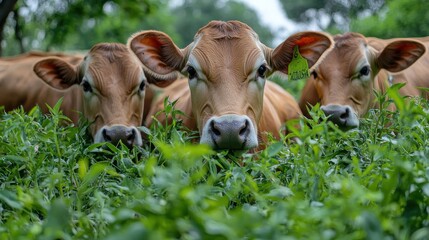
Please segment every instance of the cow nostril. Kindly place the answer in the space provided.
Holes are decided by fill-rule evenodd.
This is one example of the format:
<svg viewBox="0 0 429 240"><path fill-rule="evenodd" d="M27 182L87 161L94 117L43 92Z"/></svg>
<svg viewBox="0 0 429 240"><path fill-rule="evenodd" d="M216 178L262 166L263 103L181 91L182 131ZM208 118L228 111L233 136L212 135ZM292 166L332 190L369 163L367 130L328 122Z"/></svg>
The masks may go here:
<svg viewBox="0 0 429 240"><path fill-rule="evenodd" d="M340 115L340 119L347 119L349 116L350 112L349 108L346 108L344 112Z"/></svg>
<svg viewBox="0 0 429 240"><path fill-rule="evenodd" d="M212 132L217 136L220 136L221 134L222 133L218 130L220 129L217 129L215 122L216 121L211 121L210 125L211 127Z"/></svg>
<svg viewBox="0 0 429 240"><path fill-rule="evenodd" d="M247 131L249 123L248 120L245 120L243 127L240 129L239 134L240 136L245 134Z"/></svg>
<svg viewBox="0 0 429 240"><path fill-rule="evenodd" d="M111 142L112 140L110 136L109 137L108 133L106 129L103 129L102 132L103 138L107 141Z"/></svg>
<svg viewBox="0 0 429 240"><path fill-rule="evenodd" d="M130 142L134 140L136 135L136 133L134 129L133 128L129 134L128 132L127 141L131 141Z"/></svg>

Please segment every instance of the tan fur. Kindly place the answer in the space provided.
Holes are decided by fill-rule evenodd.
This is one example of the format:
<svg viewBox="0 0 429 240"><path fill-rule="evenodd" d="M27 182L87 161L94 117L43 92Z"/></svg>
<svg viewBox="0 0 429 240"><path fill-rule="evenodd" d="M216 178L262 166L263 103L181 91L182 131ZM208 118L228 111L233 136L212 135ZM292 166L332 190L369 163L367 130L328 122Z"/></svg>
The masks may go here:
<svg viewBox="0 0 429 240"><path fill-rule="evenodd" d="M129 51L124 44L108 43L102 43L94 46L85 57L72 55L44 53L31 53L11 58L0 60L0 105L5 106L6 112L21 106L27 111L38 104L44 112L48 112L46 105L53 106L59 99L63 98L62 110L73 122L77 123L80 111L91 124L90 131L93 137L98 130L104 126L119 124L126 126L141 126L143 119L143 112L144 92L138 91L141 80L145 81L140 62ZM80 85L87 77L94 92L85 95ZM55 89L47 84L48 83L63 88L64 90ZM33 65L38 75L44 77L46 82L39 78L33 70Z"/></svg>
<svg viewBox="0 0 429 240"><path fill-rule="evenodd" d="M326 53L332 46L332 39L323 33L313 32L306 32L294 34L275 49L268 48L260 42L256 33L246 24L236 21L212 21L198 31L195 36L193 42L183 49L179 49L169 37L164 33L156 31L143 31L132 36L128 42L129 48L133 51L143 64L146 74L159 79L172 79L179 71L188 76L187 71L190 67L196 71L197 75L187 80L179 80L174 83L161 95L159 100L153 103L149 114L145 121L148 126L152 123L151 115L163 108L163 98L168 95L172 101L179 98L176 108L186 113L187 117L183 119L185 126L193 130L199 130L202 141L215 145L211 131L214 119L233 116L238 121L249 121L247 129L252 129L248 139L243 144L251 143L248 148L254 147L258 142L265 141L264 132L268 132L278 138L282 126L288 119L297 118L300 114L300 110L295 100L284 90L270 82L266 81L266 77L276 71L287 73L289 63L292 57L294 47L298 46L303 57L307 59L310 67L314 66ZM258 70L262 67L267 69L261 76ZM159 115L159 121L165 121L165 116Z"/></svg>
<svg viewBox="0 0 429 240"><path fill-rule="evenodd" d="M82 75L83 68L88 68L88 71L92 76L94 86L101 95L97 101L91 102L86 102L83 107L83 111L85 116L90 122L95 121L91 127L93 134L104 125L122 124L126 125L139 126L142 122L143 113L144 91L142 95L136 94L136 89L139 85L143 74L141 67L134 57L123 44L98 44L91 49L88 54L87 61L79 67Z"/></svg>
<svg viewBox="0 0 429 240"><path fill-rule="evenodd" d="M384 86L384 88L380 87L382 91L386 89L387 79L387 75L386 73L390 74L393 78L392 84L399 83L406 83L406 85L400 89L400 93L404 96L421 96L429 100L429 93L426 91L418 88L429 88L429 52L425 51L427 52L421 57L412 65L406 69L398 73L389 73L385 70L381 70L379 75L377 75L377 81L379 86ZM403 38L390 39L386 39L368 38L368 41L371 46L384 46L392 41L403 40ZM417 40L423 43L428 50L429 46L429 37L424 37L420 38L412 38L413 40Z"/></svg>
<svg viewBox="0 0 429 240"><path fill-rule="evenodd" d="M33 71L33 65L40 60L49 57L58 57L74 65L82 61L83 55L67 55L60 53L31 52L13 57L1 58L0 61L0 105L5 107L6 112L17 108L23 106L24 110L28 111L35 106L39 105L44 113L49 111L46 105L54 106L59 99L63 97L63 103L61 108L64 113L76 123L80 115L75 111L80 109L81 103L81 92L78 86L72 87L67 93L55 90L42 81Z"/></svg>
<svg viewBox="0 0 429 240"><path fill-rule="evenodd" d="M392 83L406 82L408 84L400 90L401 95L414 96L424 95L423 91L417 89L417 87L429 87L429 82L427 79L429 72L429 56L425 51L425 46L427 47L429 43L429 38L411 39L412 38L390 39L385 40L374 38L367 38L360 34L356 33L347 33L343 35L338 35L334 37L335 47L315 69L317 76L316 80L312 74L303 89L299 103L301 109L306 117L310 117L306 107L319 103L322 105L334 104L339 105L347 105L352 107L359 118L365 115L369 109L377 107L373 90L375 90L383 93L390 86L388 81L389 75L394 78ZM413 45L408 55L402 53L404 58L410 59L400 64L406 70L396 73L392 73L380 68L381 59L377 59L388 44L401 41L410 41L411 45L417 43L417 47ZM359 61L361 61L366 54L371 68L371 75L369 81L362 81L352 77L356 75ZM425 41L423 46L419 41ZM424 53L423 57L419 57Z"/></svg>
<svg viewBox="0 0 429 240"><path fill-rule="evenodd" d="M266 134L272 134L277 140L280 136L280 130L288 120L300 118L301 111L294 97L273 82L268 81L265 86L263 104L261 118L258 124L259 134L259 138L262 142L266 142ZM168 87L162 90L160 94L153 99L152 105L148 106L149 111L145 120L145 125L148 126L152 125L154 116L156 116L156 119L162 123L171 122L171 119L166 119L165 115L161 112L164 108L164 99L168 98L170 103L177 100L175 108L183 112L185 115L179 115L183 125L187 128L191 130L197 131L198 129L194 115L192 113L192 108L191 95L186 78L176 81Z"/></svg>

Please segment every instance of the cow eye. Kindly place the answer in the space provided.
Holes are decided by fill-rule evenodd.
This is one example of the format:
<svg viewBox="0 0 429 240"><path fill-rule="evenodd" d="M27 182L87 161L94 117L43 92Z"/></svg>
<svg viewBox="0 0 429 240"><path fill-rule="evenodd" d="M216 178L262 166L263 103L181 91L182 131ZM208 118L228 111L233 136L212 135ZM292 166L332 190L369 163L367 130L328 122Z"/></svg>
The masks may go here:
<svg viewBox="0 0 429 240"><path fill-rule="evenodd" d="M144 91L145 87L146 83L145 85L145 81L142 81L139 86L139 91Z"/></svg>
<svg viewBox="0 0 429 240"><path fill-rule="evenodd" d="M197 75L197 73L194 67L190 66L189 65L186 71L188 72L188 78L191 79L195 78Z"/></svg>
<svg viewBox="0 0 429 240"><path fill-rule="evenodd" d="M264 78L267 70L267 67L265 65L261 65L258 69L257 72L258 70L258 75L263 78Z"/></svg>
<svg viewBox="0 0 429 240"><path fill-rule="evenodd" d="M83 91L86 92L92 92L92 88L88 81L84 80L81 84L83 88Z"/></svg>
<svg viewBox="0 0 429 240"><path fill-rule="evenodd" d="M359 72L361 76L368 76L370 72L370 70L369 66L365 66L361 68Z"/></svg>
<svg viewBox="0 0 429 240"><path fill-rule="evenodd" d="M317 80L318 75L316 71L313 70L311 73L311 74L315 80L316 78Z"/></svg>

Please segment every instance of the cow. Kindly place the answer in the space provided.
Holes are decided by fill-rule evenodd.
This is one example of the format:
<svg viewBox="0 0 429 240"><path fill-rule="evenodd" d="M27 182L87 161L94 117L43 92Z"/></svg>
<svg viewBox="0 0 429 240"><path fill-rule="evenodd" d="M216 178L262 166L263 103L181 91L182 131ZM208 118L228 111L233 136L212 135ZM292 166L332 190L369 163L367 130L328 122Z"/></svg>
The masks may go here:
<svg viewBox="0 0 429 240"><path fill-rule="evenodd" d="M49 112L47 105L54 106L58 100L62 97L66 98L65 103L62 107L62 112L76 123L80 115L71 108L64 107L71 103L80 101L80 98L74 99L75 95L69 94L65 97L63 92L55 91L47 85L34 73L33 68L34 64L39 61L46 58L53 57L59 58L72 65L77 65L85 56L81 54L68 54L32 51L17 56L0 58L0 105L4 107L5 111L10 111L19 108L21 105L26 112L30 111L35 105L39 105L42 111L45 112Z"/></svg>
<svg viewBox="0 0 429 240"><path fill-rule="evenodd" d="M93 138L95 143L104 142L110 142L116 144L120 141L129 147L142 145L142 138L137 126L141 126L143 119L145 89L149 79L146 78L140 63L124 44L114 43L100 43L93 46L85 56L44 53L29 53L15 57L0 59L0 104L8 111L22 106L26 112L38 104L44 113L48 112L47 104L52 107L62 98L61 111L76 124L81 113L90 122L89 131ZM157 84L163 81L159 80L148 82Z"/></svg>
<svg viewBox="0 0 429 240"><path fill-rule="evenodd" d="M258 136L265 132L278 136L282 124L289 119L296 118L301 114L297 103L292 96L279 87L265 79L277 70L287 74L289 64L293 56L293 50L296 45L302 56L307 59L310 68L318 61L332 45L332 38L324 33L316 32L303 32L294 34L273 50L260 42L256 33L247 25L238 21L211 21L197 32L192 43L183 49L178 48L167 34L157 31L144 31L134 34L128 41L128 46L140 60L147 75L168 81L174 81L180 72L187 76L187 83L179 80L171 86L171 91L166 95L173 94L172 98L181 97L179 109L185 112L188 116L192 115L190 128L200 131L200 143L208 145L215 149L244 150L258 147Z"/></svg>
<svg viewBox="0 0 429 240"><path fill-rule="evenodd" d="M333 122L343 129L358 128L359 120L371 109L379 107L376 101L374 91L385 93L389 86L396 83L407 83L398 91L404 96L417 96L422 95L429 96L417 87L429 87L429 82L426 78L429 74L429 56L425 53L429 38L420 38L416 39L406 38L386 39L368 38L358 33L352 32L334 36L335 46L311 73L302 91L299 103L300 108L306 117L310 117L308 109L320 102L320 108L329 118ZM394 106L390 105L390 110L394 110Z"/></svg>

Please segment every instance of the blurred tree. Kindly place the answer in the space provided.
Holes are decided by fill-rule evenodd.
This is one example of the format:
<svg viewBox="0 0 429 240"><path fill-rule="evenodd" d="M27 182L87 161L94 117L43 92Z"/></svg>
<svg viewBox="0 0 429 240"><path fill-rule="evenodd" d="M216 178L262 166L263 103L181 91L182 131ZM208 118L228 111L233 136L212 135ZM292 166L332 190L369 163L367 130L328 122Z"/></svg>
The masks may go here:
<svg viewBox="0 0 429 240"><path fill-rule="evenodd" d="M13 55L26 51L35 49L47 51L54 50L58 51L67 50L86 50L96 43L101 42L126 42L128 37L139 30L154 29L165 32L171 36L179 46L185 46L191 42L196 31L211 20L240 20L251 26L258 34L262 42L269 46L273 43L274 34L270 28L261 24L256 12L243 3L236 0L190 0L176 1L175 7L170 7L170 0L66 0L0 0L0 4L15 2L7 9L1 4L0 17L5 16L4 39L0 39L4 55Z"/></svg>
<svg viewBox="0 0 429 240"><path fill-rule="evenodd" d="M6 21L8 17L13 11L17 0L0 0L0 57L2 54L2 47L1 43L3 39L3 31L6 24Z"/></svg>
<svg viewBox="0 0 429 240"><path fill-rule="evenodd" d="M384 0L301 0L297 1L285 0L279 0L288 17L295 21L306 23L310 23L317 24L320 29L329 29L336 28L345 31L349 30L349 26L350 20L361 15L371 15L376 13L384 6L385 2Z"/></svg>
<svg viewBox="0 0 429 240"><path fill-rule="evenodd" d="M429 36L429 14L427 14L429 7L429 1L425 0L389 0L384 9L377 15L364 18L358 18L352 21L351 30L359 32L367 36L372 36L384 38L405 37L414 37Z"/></svg>
<svg viewBox="0 0 429 240"><path fill-rule="evenodd" d="M97 11L103 13L98 16L94 15L84 20L81 25L74 30L75 33L71 35L65 40L62 35L53 35L64 39L54 39L54 42L64 42L69 49L86 49L98 42L111 42L113 41L125 43L130 35L140 30L155 29L163 31L175 36L175 32L172 26L173 19L168 7L169 0L153 0L135 1L117 0L107 2ZM52 19L61 19L61 16L53 16ZM66 22L69 20L62 20Z"/></svg>
<svg viewBox="0 0 429 240"><path fill-rule="evenodd" d="M69 49L87 49L97 42L108 41L117 41L125 43L130 34L144 27L146 16L150 15L156 17L155 13L162 9L167 8L168 0L136 0L132 1L122 0L70 0L66 1L58 0L23 0L16 1L12 10L13 14L8 13L9 17L4 29L5 37L2 46L12 46L5 49L6 54L17 54L16 41L21 47L20 52L31 49L38 49L47 50L56 49L60 50ZM7 10L1 4L11 2L14 0L3 0L0 2L0 21L3 16L2 12ZM164 14L162 17L168 19L168 14ZM159 18L160 22L166 21Z"/></svg>
<svg viewBox="0 0 429 240"><path fill-rule="evenodd" d="M175 16L174 27L180 36L180 39L176 39L176 44L181 47L183 47L192 42L195 34L198 30L212 20L238 20L244 22L254 29L263 43L269 46L273 43L274 35L268 26L264 26L259 19L256 12L245 4L234 0L225 1L225 0L214 1L210 0L184 0L183 3L171 9Z"/></svg>

